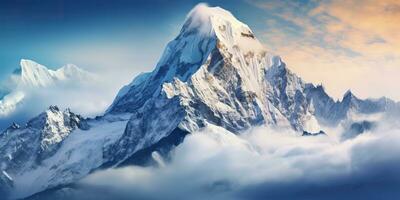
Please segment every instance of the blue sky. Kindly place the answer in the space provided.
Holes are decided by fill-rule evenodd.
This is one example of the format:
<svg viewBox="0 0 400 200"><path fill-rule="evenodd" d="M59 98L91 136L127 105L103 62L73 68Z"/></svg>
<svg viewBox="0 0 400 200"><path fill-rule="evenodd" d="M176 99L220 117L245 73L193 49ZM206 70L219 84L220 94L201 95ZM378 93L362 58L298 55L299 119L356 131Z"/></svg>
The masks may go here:
<svg viewBox="0 0 400 200"><path fill-rule="evenodd" d="M128 65L138 70L150 70L156 63L165 45L177 34L186 15L199 1L168 1L164 0L134 1L119 0L115 1L72 1L56 0L34 1L14 1L7 3L1 3L0 10L0 25L1 29L0 36L0 67L2 76L18 66L21 58L32 59L47 66L58 67L67 63L73 63L86 68L106 67L117 68L117 64ZM248 21L256 21L251 19L254 15L244 11L254 8L251 4L240 1L230 1L226 4L219 1L210 1L210 5L222 5ZM100 56L96 59L109 60L104 66L97 66L98 62L93 58L96 53ZM86 60L84 54L89 54Z"/></svg>
<svg viewBox="0 0 400 200"><path fill-rule="evenodd" d="M118 86L128 82L139 72L151 70L157 62L166 44L176 36L188 12L199 2L205 2L212 6L220 6L230 11L240 20L249 25L269 50L282 56L291 69L307 81L318 84L322 83L331 95L339 99L348 88L361 98L386 96L400 100L400 94L396 77L400 74L400 36L397 32L400 9L399 1L393 0L378 1L374 0L359 1L355 0L232 0L228 1L216 0L209 1L179 0L172 1L162 0L131 1L125 0L106 1L102 0L88 0L84 1L70 0L25 0L23 1L0 1L0 79L4 77L18 66L20 58L28 58L53 68L72 63L92 71L105 71L112 78L118 77L116 82Z"/></svg>

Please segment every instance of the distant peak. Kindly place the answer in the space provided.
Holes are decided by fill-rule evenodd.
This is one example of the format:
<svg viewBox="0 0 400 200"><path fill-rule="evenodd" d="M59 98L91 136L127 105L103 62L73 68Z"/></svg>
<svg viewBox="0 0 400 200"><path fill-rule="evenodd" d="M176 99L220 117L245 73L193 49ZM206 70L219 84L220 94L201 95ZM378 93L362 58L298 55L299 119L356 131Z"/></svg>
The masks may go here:
<svg viewBox="0 0 400 200"><path fill-rule="evenodd" d="M350 101L359 100L350 89L348 90L347 90L343 97L343 101Z"/></svg>
<svg viewBox="0 0 400 200"><path fill-rule="evenodd" d="M46 67L32 60L26 59L21 59L19 68L18 68L13 72L16 73L20 73L20 74L27 71L31 71L33 69L47 69Z"/></svg>
<svg viewBox="0 0 400 200"><path fill-rule="evenodd" d="M66 73L66 75L73 75L77 73L85 73L84 70L83 70L77 66L73 64L68 64L58 69L57 71L59 71L63 73Z"/></svg>
<svg viewBox="0 0 400 200"><path fill-rule="evenodd" d="M61 68L68 69L80 69L80 68L73 64L67 64Z"/></svg>
<svg viewBox="0 0 400 200"><path fill-rule="evenodd" d="M50 69L45 66L38 63L32 60L26 59L21 59L20 63L20 67L13 71L13 75L17 77L17 84L21 84L24 86L34 87L39 86L47 86L52 84L57 81L61 81L69 79L84 80L88 79L92 75L90 73L72 64L68 64L56 70Z"/></svg>
<svg viewBox="0 0 400 200"><path fill-rule="evenodd" d="M32 60L26 59L21 59L20 62L20 67L16 69L12 74L17 76L21 82L17 83L19 84L23 84L25 86L45 86L52 82L53 80L51 76L52 76L53 71L48 69L48 68Z"/></svg>
<svg viewBox="0 0 400 200"><path fill-rule="evenodd" d="M350 89L349 90L348 89L344 95L344 98L349 97L353 97L354 95Z"/></svg>
<svg viewBox="0 0 400 200"><path fill-rule="evenodd" d="M21 67L22 65L31 64L38 64L34 61L29 59L21 59L20 62Z"/></svg>
<svg viewBox="0 0 400 200"><path fill-rule="evenodd" d="M43 68L47 69L46 67L32 60L26 59L21 59L20 62L20 67L23 68Z"/></svg>
<svg viewBox="0 0 400 200"><path fill-rule="evenodd" d="M18 74L23 75L25 73L29 73L35 71L39 71L48 70L47 67L44 66L32 60L26 59L21 59L20 62L20 67L15 70L14 73L14 74Z"/></svg>

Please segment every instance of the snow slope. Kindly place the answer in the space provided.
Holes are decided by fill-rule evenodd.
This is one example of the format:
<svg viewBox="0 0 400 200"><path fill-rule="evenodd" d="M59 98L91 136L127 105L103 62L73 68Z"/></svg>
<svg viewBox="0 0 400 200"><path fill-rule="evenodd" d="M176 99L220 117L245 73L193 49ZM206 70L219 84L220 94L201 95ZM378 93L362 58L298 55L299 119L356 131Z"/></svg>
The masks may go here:
<svg viewBox="0 0 400 200"><path fill-rule="evenodd" d="M94 77L90 73L83 70L74 65L70 64L64 66L55 71L48 69L44 66L37 63L31 60L22 59L20 63L20 67L14 71L12 75L3 83L2 82L3 93L0 97L0 117L5 117L13 113L22 102L26 99L30 92L35 90L47 88L63 82L68 82L89 80Z"/></svg>
<svg viewBox="0 0 400 200"><path fill-rule="evenodd" d="M11 178L12 188L10 195L11 198L21 198L52 187L73 182L83 177L102 164L103 164L103 149L112 144L122 135L124 129L128 118L124 115L110 116L94 120L85 119L80 116L73 113L69 110L62 111L52 105L49 109L30 121L25 127L20 127L14 124L0 135L0 154L4 156L0 159L1 169Z"/></svg>
<svg viewBox="0 0 400 200"><path fill-rule="evenodd" d="M155 69L144 76L140 76L140 81L135 81L129 89L124 88L110 107L107 113L133 113L122 139L108 150L107 154L111 162L118 163L141 149L150 147L173 133L177 128L189 133L204 128L206 123L216 125L236 134L253 126L264 125L282 127L290 127L297 131L310 134L322 131L321 126L336 126L344 121L352 121L352 116L362 114L371 114L385 112L398 108L398 104L386 98L361 100L356 97L350 92L346 93L342 101L335 101L326 93L322 87L307 83L290 71L280 57L269 53L256 38L249 27L236 19L231 13L218 7L211 8L200 4L190 12L178 36L168 44L162 56Z"/></svg>
<svg viewBox="0 0 400 200"><path fill-rule="evenodd" d="M198 130L208 123L220 126L234 133L238 133L252 126L266 124L277 126L291 127L299 131L318 132L320 128L310 108L304 92L305 84L299 77L289 71L279 57L269 54L253 34L249 27L236 19L231 13L218 7L214 8L199 5L190 12L179 35L167 45L166 49L155 69L138 83L134 84L129 90L124 89L123 95L119 95L109 109L109 113L118 113L131 112L132 115L122 140L107 153L120 160L127 157L140 149L150 146L171 133L178 127L184 131L191 132Z"/></svg>

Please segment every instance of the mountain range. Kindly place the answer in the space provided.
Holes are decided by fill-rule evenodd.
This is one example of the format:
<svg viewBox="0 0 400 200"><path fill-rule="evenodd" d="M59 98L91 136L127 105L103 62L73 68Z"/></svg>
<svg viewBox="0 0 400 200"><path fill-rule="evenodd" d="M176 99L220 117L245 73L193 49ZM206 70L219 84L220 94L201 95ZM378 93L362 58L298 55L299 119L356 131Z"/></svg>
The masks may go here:
<svg viewBox="0 0 400 200"><path fill-rule="evenodd" d="M234 134L240 134L254 126L265 126L282 129L292 129L302 136L330 135L324 128L341 125L345 126L344 140L372 128L374 123L379 123L380 117L398 117L400 112L400 104L387 98L361 100L350 91L346 92L342 100L336 101L327 94L322 86L305 82L290 70L279 56L270 54L246 24L239 21L229 12L221 8L198 5L190 12L178 36L168 44L154 71L140 74L129 84L122 88L104 115L94 118L85 118L68 110L62 111L56 105L51 107L22 126L14 123L0 135L0 181L1 189L10 199L24 198L52 188L58 188L75 182L96 170L136 164L143 165L152 164L155 151L167 160L169 151L182 142L185 136L206 128L216 126ZM86 73L73 65L69 65L56 71L47 70L42 66L24 59L21 63L21 69L15 72L18 77L17 85L22 84L31 87L44 87L55 82L72 78L87 79ZM6 107L3 99L0 113L12 110L13 106ZM22 99L14 99L12 106L17 105ZM15 92L10 92L2 98L8 98Z"/></svg>
<svg viewBox="0 0 400 200"><path fill-rule="evenodd" d="M70 84L81 83L91 81L94 79L94 75L72 64L68 64L56 70L52 70L31 60L23 59L20 62L20 66L4 81L0 85L0 120L6 121L12 116L22 112L26 115L30 115L29 114L24 107L29 107L30 101L41 93L50 89L59 90L63 90L63 86ZM39 101L44 101L44 99L39 99ZM24 118L34 117L32 116L28 116ZM3 128L1 125L0 130ZM37 112L41 112L36 110L35 110Z"/></svg>

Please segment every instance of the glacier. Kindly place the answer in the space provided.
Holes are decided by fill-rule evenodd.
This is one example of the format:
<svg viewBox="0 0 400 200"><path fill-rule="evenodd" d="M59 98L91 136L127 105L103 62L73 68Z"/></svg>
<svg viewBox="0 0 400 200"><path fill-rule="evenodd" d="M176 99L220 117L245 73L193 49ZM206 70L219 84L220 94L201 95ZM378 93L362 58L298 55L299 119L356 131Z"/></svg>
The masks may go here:
<svg viewBox="0 0 400 200"><path fill-rule="evenodd" d="M70 184L99 169L117 167L139 159L167 157L169 151L181 142L189 134L211 127L229 133L228 138L256 126L264 126L293 130L302 135L315 136L324 131L324 127L334 127L342 124L356 131L362 130L354 119L377 114L397 118L400 112L400 104L387 98L361 100L349 91L344 95L343 99L336 101L327 94L322 86L307 83L291 71L280 57L267 51L248 26L237 19L228 11L218 7L210 7L200 4L190 12L178 36L168 44L156 67L153 71L141 74L130 83L122 88L104 115L94 118L85 118L68 110L62 111L57 107L53 106L23 126L14 124L0 134L0 170L4 173L0 174L0 191L5 191L10 198L23 198L48 189ZM22 60L21 69L15 74L22 74L16 83L33 87L45 87L59 80L66 80L71 78L86 79L86 73L71 65L52 71L31 61ZM4 97L16 105L23 99L23 95L12 92ZM161 153L154 155L155 150Z"/></svg>

